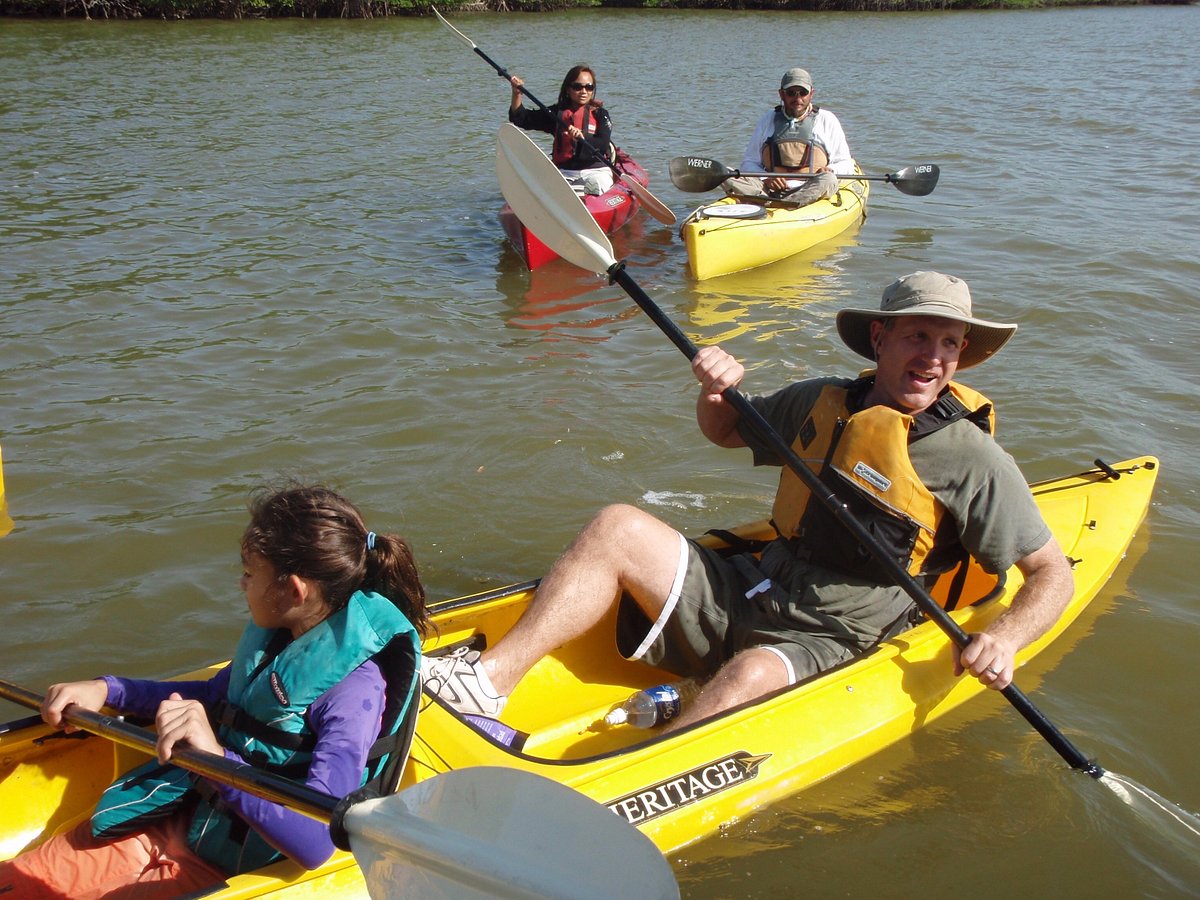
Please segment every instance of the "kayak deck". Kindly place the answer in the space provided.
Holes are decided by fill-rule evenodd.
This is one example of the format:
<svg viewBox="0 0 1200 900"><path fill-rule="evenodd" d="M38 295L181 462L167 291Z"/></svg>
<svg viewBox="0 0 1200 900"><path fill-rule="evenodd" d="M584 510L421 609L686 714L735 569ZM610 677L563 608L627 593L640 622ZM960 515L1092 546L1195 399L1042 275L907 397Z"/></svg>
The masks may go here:
<svg viewBox="0 0 1200 900"><path fill-rule="evenodd" d="M869 193L869 181L842 180L837 195L800 207L750 198L728 197L696 209L680 226L680 235L686 247L690 272L693 278L702 280L762 266L795 255L834 237L866 218ZM745 206L759 207L761 214L751 216ZM729 217L729 211L747 216ZM856 164L855 172L861 174Z"/></svg>
<svg viewBox="0 0 1200 900"><path fill-rule="evenodd" d="M506 725L529 735L518 752L474 728L436 699L426 696L406 778L420 780L447 769L479 764L520 766L567 783L639 825L666 853L680 848L776 799L795 793L905 737L985 690L978 680L953 676L953 645L934 623L926 622L882 644L864 656L800 684L674 733L602 725L602 717L634 691L677 678L642 664L624 661L615 651L611 617L536 665L513 693L501 717ZM1034 496L1073 566L1076 591L1067 610L1049 633L1018 654L1018 665L1028 661L1064 631L1095 596L1118 563L1146 510L1158 463L1148 457L1114 466L1123 475L1115 481L1099 469L1034 486ZM490 645L508 630L533 594L528 586L439 605L436 616L440 632L428 651L469 641ZM972 566L952 615L967 632L981 630L1009 607L1022 579L1015 569L998 578ZM951 577L944 578L933 594L945 606ZM741 530L743 536L766 535L766 524Z"/></svg>
<svg viewBox="0 0 1200 900"><path fill-rule="evenodd" d="M622 178L615 173L614 185L601 195L585 195L580 199L605 234L612 234L629 222L642 206L638 197ZM525 227L507 202L499 212L499 219L510 243L531 271L559 258L558 254ZM649 177L644 168L623 151L618 148L614 165L617 169L642 186L648 186Z"/></svg>

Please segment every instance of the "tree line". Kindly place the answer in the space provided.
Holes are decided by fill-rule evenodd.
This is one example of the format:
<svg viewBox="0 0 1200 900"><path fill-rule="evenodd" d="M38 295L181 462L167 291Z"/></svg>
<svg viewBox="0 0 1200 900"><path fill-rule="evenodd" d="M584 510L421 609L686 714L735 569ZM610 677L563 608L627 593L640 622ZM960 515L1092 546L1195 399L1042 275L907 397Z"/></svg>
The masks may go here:
<svg viewBox="0 0 1200 900"><path fill-rule="evenodd" d="M0 0L0 14L8 16L99 19L290 18L365 18L432 15L429 0ZM444 13L469 11L516 12L540 12L586 8L614 8L904 12L910 11L990 9L1008 8L1022 9L1064 6L1190 4L1193 0L443 0L436 5Z"/></svg>

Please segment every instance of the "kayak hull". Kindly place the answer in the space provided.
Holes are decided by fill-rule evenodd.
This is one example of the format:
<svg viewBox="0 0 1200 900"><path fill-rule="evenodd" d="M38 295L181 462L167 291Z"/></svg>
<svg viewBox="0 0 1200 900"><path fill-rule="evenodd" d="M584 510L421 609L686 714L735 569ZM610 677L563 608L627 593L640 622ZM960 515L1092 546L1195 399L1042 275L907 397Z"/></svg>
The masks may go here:
<svg viewBox="0 0 1200 900"><path fill-rule="evenodd" d="M698 281L766 265L805 251L840 234L866 219L869 194L869 181L842 180L837 195L797 208L767 202L731 197L697 208L684 222L680 229L680 235L686 247L690 274ZM728 217L727 212L740 210L748 202L762 209L764 214L752 218Z"/></svg>
<svg viewBox="0 0 1200 900"><path fill-rule="evenodd" d="M581 198L589 212L605 234L612 234L631 220L641 207L641 202L626 182L619 176L614 179L613 187L601 195L588 195ZM559 258L558 254L546 245L532 232L525 228L510 206L506 202L499 214L499 219L509 241L531 271ZM618 170L643 187L648 186L649 179L645 169L624 152L618 148L615 165Z"/></svg>
<svg viewBox="0 0 1200 900"><path fill-rule="evenodd" d="M512 695L501 719L522 737L516 743L482 731L429 695L423 697L416 735L400 788L467 766L500 765L535 772L571 786L640 828L666 853L673 852L770 803L796 793L910 735L986 690L974 677L953 677L952 642L928 621L880 645L865 656L805 682L672 734L601 725L603 716L635 690L674 679L667 673L622 659L614 650L612 617L537 664ZM0 733L0 807L6 810L0 844L6 858L87 816L101 790L117 775L145 758L100 738L64 738L37 724ZM1112 465L1119 479L1099 468L1031 486L1040 508L1073 566L1075 593L1065 613L1047 634L1017 655L1019 667L1059 638L1099 592L1119 563L1146 511L1158 472L1157 459L1143 457ZM463 644L493 645L515 622L533 595L535 581L434 604L437 635L426 642L427 653ZM351 856L340 852L312 873L286 861L233 879L212 897L252 897L278 891L281 895L366 896L359 872ZM971 566L958 604L947 603L949 576L932 592L966 631L978 631L1008 609L1021 580L1015 569L998 578ZM766 522L737 529L743 536L770 535Z"/></svg>
<svg viewBox="0 0 1200 900"><path fill-rule="evenodd" d="M643 830L665 853L677 850L770 803L796 793L902 739L987 690L976 679L953 676L953 644L933 622L925 622L839 668L708 721L666 735L627 727L603 728L598 721L633 691L677 678L668 673L622 659L615 653L612 617L538 664L514 691L501 719L527 736L518 754L476 731L436 699L427 697L411 758L409 776L419 779L468 765L516 765L563 782L596 799ZM1147 508L1158 469L1157 460L1147 457L1114 466L1122 475L1116 481L1099 469L1033 486L1040 508L1074 567L1075 593L1066 611L1050 631L1016 656L1021 666L1061 635L1099 592L1121 559ZM441 634L429 651L474 639L490 645L507 630L528 601L529 590L514 594L458 601L458 608L440 607L437 619ZM1015 568L999 579L972 566L959 604L950 614L968 632L981 630L1009 608L1022 579ZM742 534L769 536L770 528L763 522ZM941 602L948 593L948 576L933 593Z"/></svg>

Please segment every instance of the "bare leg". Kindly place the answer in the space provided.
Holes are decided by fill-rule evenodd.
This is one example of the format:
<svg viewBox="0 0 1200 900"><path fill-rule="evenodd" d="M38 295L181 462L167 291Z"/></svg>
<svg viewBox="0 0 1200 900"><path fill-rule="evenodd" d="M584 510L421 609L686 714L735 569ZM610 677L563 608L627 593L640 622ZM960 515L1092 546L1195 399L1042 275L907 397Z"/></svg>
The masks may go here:
<svg viewBox="0 0 1200 900"><path fill-rule="evenodd" d="M663 727L664 732L672 731L709 717L754 699L788 684L788 671L782 660L773 652L760 648L752 648L740 652L724 664L690 704L686 705L679 717Z"/></svg>
<svg viewBox="0 0 1200 900"><path fill-rule="evenodd" d="M483 653L481 662L495 689L502 695L510 693L523 675L545 655L587 631L602 619L624 592L628 592L651 619L658 618L678 569L680 536L673 528L633 506L615 505L604 508L589 522L546 574L532 602L512 629L497 644Z"/></svg>

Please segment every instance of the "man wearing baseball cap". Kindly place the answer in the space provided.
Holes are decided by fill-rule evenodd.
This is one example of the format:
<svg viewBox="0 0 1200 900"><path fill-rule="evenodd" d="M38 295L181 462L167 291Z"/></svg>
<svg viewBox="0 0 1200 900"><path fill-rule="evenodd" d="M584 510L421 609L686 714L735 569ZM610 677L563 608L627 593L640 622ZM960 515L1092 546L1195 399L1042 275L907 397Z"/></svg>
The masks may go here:
<svg viewBox="0 0 1200 900"><path fill-rule="evenodd" d="M756 464L783 467L770 519L779 534L760 553L726 556L685 538L668 524L631 505L612 505L600 511L552 567L523 617L497 644L485 651L422 662L426 688L466 712L497 715L521 676L542 656L599 623L618 604L617 641L624 655L707 683L671 727L681 727L803 680L853 658L913 624L915 604L880 564L784 464L774 447L744 421L722 392L741 385L746 369L715 344L698 351L692 369L701 386L696 415L701 432L718 447L750 447ZM998 691L1012 682L1016 653L1044 633L1060 616L1074 590L1070 568L1014 461L993 439L992 405L982 394L952 379L958 371L984 363L1007 343L1018 327L975 316L967 283L953 276L922 270L888 284L879 309L843 309L836 317L837 332L846 345L875 366L856 377L814 377L748 401L912 577L929 584L970 555L988 572L1001 573L1015 565L1024 578L1010 608L955 654L955 667Z"/></svg>
<svg viewBox="0 0 1200 900"><path fill-rule="evenodd" d="M780 172L780 177L763 178L743 176L725 181L724 188L729 195L786 199L801 206L835 194L840 184L837 175L854 175L854 162L840 122L833 113L814 104L815 91L812 77L805 68L789 68L782 76L779 91L780 104L760 117L745 151L741 167L743 171ZM795 177L784 177L783 173L792 173Z"/></svg>

